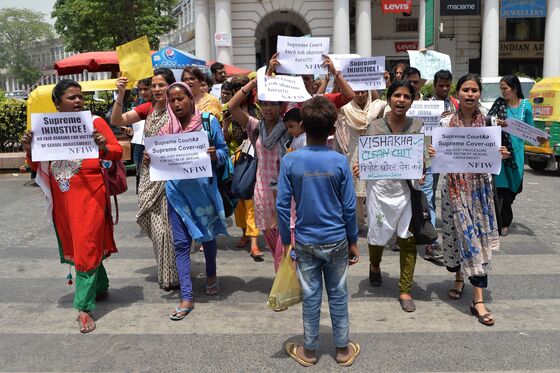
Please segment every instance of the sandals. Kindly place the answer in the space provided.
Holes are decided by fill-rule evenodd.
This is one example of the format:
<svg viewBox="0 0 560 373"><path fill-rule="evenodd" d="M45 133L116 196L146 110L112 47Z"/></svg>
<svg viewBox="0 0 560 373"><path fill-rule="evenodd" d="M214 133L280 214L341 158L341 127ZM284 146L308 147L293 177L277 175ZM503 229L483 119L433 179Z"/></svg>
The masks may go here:
<svg viewBox="0 0 560 373"><path fill-rule="evenodd" d="M249 237L244 235L238 242L236 246L238 248L242 248L246 247L249 243L250 242L250 238Z"/></svg>
<svg viewBox="0 0 560 373"><path fill-rule="evenodd" d="M77 319L78 322L80 327L80 332L83 334L89 333L95 330L96 326L94 321L89 311L79 311L79 313ZM88 322L91 320L93 323L93 327L88 327Z"/></svg>
<svg viewBox="0 0 560 373"><path fill-rule="evenodd" d="M339 366L346 367L351 366L354 362L358 356L361 350L360 346L357 342L351 341L348 344L349 349L351 346L355 352L345 361L343 362L337 362Z"/></svg>
<svg viewBox="0 0 560 373"><path fill-rule="evenodd" d="M288 342L285 347L286 353L293 359L301 365L305 367L309 367L315 365L317 362L317 357L312 360L304 360L301 356L297 354L297 350L298 346L296 343L292 342Z"/></svg>
<svg viewBox="0 0 560 373"><path fill-rule="evenodd" d="M476 308L474 307L478 304L482 304L485 302L483 301L473 301L472 305L469 306L471 314L477 317L478 321L484 325L489 326L493 326L494 324L493 314L491 313L490 309L487 308L488 313L484 314L480 314Z"/></svg>
<svg viewBox="0 0 560 373"><path fill-rule="evenodd" d="M403 299L399 297L398 299L400 304L403 311L408 312L414 312L416 309L415 303L413 299Z"/></svg>
<svg viewBox="0 0 560 373"><path fill-rule="evenodd" d="M193 307L185 308L180 308L176 307L175 310L176 313L174 314L169 315L170 320L177 321L184 319L194 308L194 305Z"/></svg>
<svg viewBox="0 0 560 373"><path fill-rule="evenodd" d="M257 247L252 247L250 253L251 259L252 257L255 262L260 262L264 261L263 254L263 252Z"/></svg>
<svg viewBox="0 0 560 373"><path fill-rule="evenodd" d="M450 299L457 300L459 300L461 297L464 289L465 283L464 285L464 280L455 280L456 283L462 283L461 290L456 290L458 289L453 288L448 291L448 295Z"/></svg>
<svg viewBox="0 0 560 373"><path fill-rule="evenodd" d="M219 288L219 282L217 279L216 282L214 284L210 285L207 284L205 287L205 291L206 295L213 296L218 294L220 289Z"/></svg>

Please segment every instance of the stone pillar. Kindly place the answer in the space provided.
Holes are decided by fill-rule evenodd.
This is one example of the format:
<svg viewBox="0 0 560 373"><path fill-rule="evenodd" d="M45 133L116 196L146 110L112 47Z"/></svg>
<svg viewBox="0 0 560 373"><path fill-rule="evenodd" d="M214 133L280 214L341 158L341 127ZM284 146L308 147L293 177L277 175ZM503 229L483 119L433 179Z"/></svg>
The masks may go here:
<svg viewBox="0 0 560 373"><path fill-rule="evenodd" d="M544 53L543 73L543 77L560 76L560 48L558 45L558 41L554 39L560 35L560 0L548 0L547 5L547 10L545 28Z"/></svg>
<svg viewBox="0 0 560 373"><path fill-rule="evenodd" d="M372 55L372 35L371 12L372 11L371 0L356 0L356 52L363 57L368 57Z"/></svg>
<svg viewBox="0 0 560 373"><path fill-rule="evenodd" d="M211 47L210 30L208 16L209 8L208 4L208 0L196 0L195 5L195 28L196 32L195 39L195 55L200 58L208 61L211 57L210 45Z"/></svg>
<svg viewBox="0 0 560 373"><path fill-rule="evenodd" d="M486 77L495 77L499 76L499 0L486 0L483 2L482 33L481 68L481 76Z"/></svg>
<svg viewBox="0 0 560 373"><path fill-rule="evenodd" d="M350 53L350 36L349 13L349 0L333 0L333 53L338 54L346 54Z"/></svg>
<svg viewBox="0 0 560 373"><path fill-rule="evenodd" d="M216 33L228 33L231 38L232 33L231 20L231 0L215 0L215 25ZM216 46L216 60L222 63L229 64L233 64L233 59L232 46L224 47Z"/></svg>
<svg viewBox="0 0 560 373"><path fill-rule="evenodd" d="M425 29L426 11L425 0L419 0L419 10L418 25L419 37L418 48L421 49L425 48L426 43L425 42Z"/></svg>

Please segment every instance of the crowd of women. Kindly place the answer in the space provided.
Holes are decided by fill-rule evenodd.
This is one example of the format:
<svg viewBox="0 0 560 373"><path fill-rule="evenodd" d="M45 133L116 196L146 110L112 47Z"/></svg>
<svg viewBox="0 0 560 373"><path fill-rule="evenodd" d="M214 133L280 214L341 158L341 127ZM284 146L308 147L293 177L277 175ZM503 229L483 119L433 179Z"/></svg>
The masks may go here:
<svg viewBox="0 0 560 373"><path fill-rule="evenodd" d="M159 285L164 290L180 289L180 301L169 316L171 320L182 320L195 308L191 272L190 251L194 241L201 243L206 263L206 295L216 295L220 291L216 262L218 235L228 235L223 202L218 189L217 170L231 158L235 161L242 152L253 152L258 160L253 198L238 201L235 213L236 223L243 231L238 247L250 246L250 256L256 261L264 261L256 238L262 233L277 271L284 249L279 235L276 208L276 184L283 155L297 148L296 143L305 138L298 129L298 104L255 100L257 85L255 76L236 75L222 82L221 100L209 94L206 74L195 67L186 67L178 83L170 69L157 68L151 79L137 83L144 102L129 111L124 110L127 79L123 77L116 82L118 92L110 118L111 126L127 126L145 119L143 137L207 130L214 177L186 180L150 181L150 156L140 148L136 149L138 208L136 222L152 241ZM417 255L416 243L409 229L412 214L410 189L406 180L359 180L357 170L358 137L364 135L378 135L423 133L423 122L406 114L415 99L420 99L418 70L400 64L386 76L388 87L382 100L376 91L353 91L329 58L324 63L334 84L334 92L323 95L340 109L336 130L330 146L345 155L354 170L358 225L367 235L370 262L369 279L371 286L382 286L381 264L384 247L396 243L400 258L399 302L404 311L412 312L417 308L411 293ZM504 160L500 175L453 173L441 175L441 200L442 244L429 245L431 250L441 247L444 265L455 274L455 284L448 294L454 300L461 298L466 277L474 288L470 311L485 325L494 325L494 316L484 304L483 289L487 287L493 251L499 249L499 230L505 237L513 219L511 205L522 188L523 168L523 141L513 136L506 136L500 151ZM32 132L27 132L22 139L31 167L38 172L37 181L47 195L63 262L74 264L76 271L76 288L74 306L78 311L79 328L83 334L96 329L91 313L97 302L108 295L109 282L101 260L117 251L113 234L113 226L107 211L110 207L103 176L103 162L96 160L71 160L36 163L31 161ZM514 117L532 125L531 104L524 98L518 79L513 76L504 77L500 83L503 98L497 101L490 114L497 119L488 122L478 107L482 86L479 78L471 73L463 76L456 82L456 98L450 96L451 73L443 71L434 76L434 98L447 101L441 125L447 127L480 127L488 125L505 125L505 118ZM53 90L52 96L58 112L83 111L84 105L80 84L63 79ZM115 161L121 158L122 150L105 119L94 117L94 138L99 147L99 159ZM302 76L310 95L325 91L327 81L317 81L311 76ZM436 153L427 137L424 161L428 172L430 159ZM437 179L429 184L434 224ZM266 74L274 74L278 62L273 55ZM413 183L424 190L429 174Z"/></svg>

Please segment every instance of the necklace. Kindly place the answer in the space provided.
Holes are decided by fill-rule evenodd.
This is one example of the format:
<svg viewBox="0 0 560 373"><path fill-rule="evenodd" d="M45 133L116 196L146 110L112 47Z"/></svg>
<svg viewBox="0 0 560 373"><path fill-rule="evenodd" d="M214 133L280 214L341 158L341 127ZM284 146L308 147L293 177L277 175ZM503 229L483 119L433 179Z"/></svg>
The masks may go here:
<svg viewBox="0 0 560 373"><path fill-rule="evenodd" d="M515 118L521 120L522 122L524 118L525 106L525 100L521 100L520 104L515 108L510 107L509 104L507 107L511 113ZM521 114L521 117L519 117L519 114Z"/></svg>

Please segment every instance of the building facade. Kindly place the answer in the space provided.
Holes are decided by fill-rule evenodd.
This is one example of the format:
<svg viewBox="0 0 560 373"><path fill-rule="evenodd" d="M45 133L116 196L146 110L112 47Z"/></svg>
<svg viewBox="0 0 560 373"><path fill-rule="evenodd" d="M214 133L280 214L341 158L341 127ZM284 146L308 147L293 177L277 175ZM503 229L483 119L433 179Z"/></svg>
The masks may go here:
<svg viewBox="0 0 560 373"><path fill-rule="evenodd" d="M427 47L450 55L455 77L469 72L481 73L486 77L518 72L532 77L560 75L560 48L553 45L553 37L560 34L560 0L547 0L545 14L527 14L532 17L506 18L500 13L504 0L472 0L468 1L444 0L331 0L182 0L175 10L179 28L161 41L207 60L217 60L253 70L266 63L275 50L277 35L331 37L331 53L357 53L363 56L386 56L387 66L407 58L406 49L417 49L433 38ZM386 4L404 4L411 7L411 13L382 13Z"/></svg>

